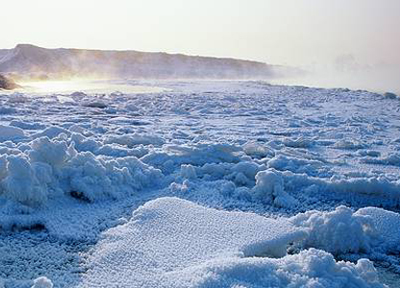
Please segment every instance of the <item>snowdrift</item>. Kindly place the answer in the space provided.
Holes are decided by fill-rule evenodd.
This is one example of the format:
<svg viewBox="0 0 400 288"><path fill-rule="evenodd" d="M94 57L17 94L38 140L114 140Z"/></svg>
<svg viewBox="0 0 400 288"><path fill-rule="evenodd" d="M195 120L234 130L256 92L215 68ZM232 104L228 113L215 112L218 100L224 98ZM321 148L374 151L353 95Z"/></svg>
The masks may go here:
<svg viewBox="0 0 400 288"><path fill-rule="evenodd" d="M7 287L29 287L39 285L73 287L119 286L121 273L133 287L148 283L167 287L214 286L289 286L331 287L338 282L338 287L381 287L371 262L362 258L373 260L379 272L395 273L399 270L399 214L387 210L397 211L400 204L399 126L398 109L394 101L376 93L339 89L275 86L262 82L190 81L121 81L126 84L163 88L138 95L130 92L94 93L83 91L62 94L0 93L0 255L0 281ZM140 206L149 201L166 196L186 199L165 198ZM352 263L336 261L332 258L352 260Z"/></svg>
<svg viewBox="0 0 400 288"><path fill-rule="evenodd" d="M193 287L285 287L289 285L295 287L305 286L312 287L384 287L378 281L376 272L371 262L365 259L359 260L356 265L348 262L336 262L331 254L319 250L311 249L292 256L284 256L287 244L301 240L306 234L285 220L280 218L275 220L266 218L253 214L238 212L228 212L202 207L181 199L173 198L160 198L146 204L135 211L127 224L111 229L104 234L104 239L95 246L88 261L88 271L79 287ZM258 258L253 256L262 256L268 258Z"/></svg>
<svg viewBox="0 0 400 288"><path fill-rule="evenodd" d="M55 198L68 194L79 199L92 202L103 198L119 198L126 197L146 187L159 184L163 177L161 171L147 165L142 162L134 156L130 156L113 159L103 156L97 156L90 152L78 152L74 147L74 142L67 142L66 135L50 140L48 136L53 136L50 129L44 132L47 136L37 135L36 139L24 145L22 150L5 148L0 159L0 195L7 199L27 206L34 207L44 205L49 198ZM11 137L20 136L21 129L9 127L0 128L8 133L2 135Z"/></svg>

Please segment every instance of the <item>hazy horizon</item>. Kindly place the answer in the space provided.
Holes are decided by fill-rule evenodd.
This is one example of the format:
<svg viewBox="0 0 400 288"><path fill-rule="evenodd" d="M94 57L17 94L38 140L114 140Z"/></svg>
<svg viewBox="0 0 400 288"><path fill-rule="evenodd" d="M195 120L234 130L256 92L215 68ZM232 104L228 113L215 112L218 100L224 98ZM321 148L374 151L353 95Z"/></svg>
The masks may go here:
<svg viewBox="0 0 400 288"><path fill-rule="evenodd" d="M217 2L209 0L201 1L185 1L181 0L161 1L129 1L125 0L105 1L59 1L43 0L39 2L16 0L3 5L5 12L0 22L5 27L0 48L9 49L20 43L27 43L48 48L72 48L114 50L133 50L149 52L161 52L252 60L278 65L284 65L302 68L309 72L308 77L291 82L317 86L338 86L400 92L400 14L400 0L351 0L324 1L312 0L266 0L234 1L222 0Z"/></svg>

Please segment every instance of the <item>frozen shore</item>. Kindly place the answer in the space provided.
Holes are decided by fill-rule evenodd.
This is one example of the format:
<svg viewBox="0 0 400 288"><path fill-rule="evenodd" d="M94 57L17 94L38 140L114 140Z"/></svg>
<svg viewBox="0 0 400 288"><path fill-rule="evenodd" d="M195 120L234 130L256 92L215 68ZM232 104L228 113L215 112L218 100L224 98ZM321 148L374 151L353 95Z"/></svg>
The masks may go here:
<svg viewBox="0 0 400 288"><path fill-rule="evenodd" d="M400 100L374 93L344 89L323 89L294 86L277 86L255 81L129 81L122 84L141 86L140 94L122 91L84 91L32 94L21 92L0 94L0 256L0 281L7 287L107 287L140 287L150 282L155 287L286 287L290 282L295 287L333 287L384 287L373 265L383 265L395 275L400 272L400 241L398 208L400 204Z"/></svg>

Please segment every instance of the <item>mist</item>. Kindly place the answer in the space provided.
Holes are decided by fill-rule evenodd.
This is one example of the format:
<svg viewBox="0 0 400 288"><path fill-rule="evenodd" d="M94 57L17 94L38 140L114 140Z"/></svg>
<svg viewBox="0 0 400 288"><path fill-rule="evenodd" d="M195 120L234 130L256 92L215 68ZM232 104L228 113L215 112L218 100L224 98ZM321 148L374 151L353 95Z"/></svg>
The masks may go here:
<svg viewBox="0 0 400 288"><path fill-rule="evenodd" d="M346 88L354 90L366 90L379 93L392 92L400 95L400 65L384 63L373 65L350 65L350 66L337 63L334 65L318 65L302 67L302 72L292 76L288 75L279 79L275 79L271 82L278 84L299 85L326 88Z"/></svg>
<svg viewBox="0 0 400 288"><path fill-rule="evenodd" d="M7 27L2 33L0 49L5 48L11 49L20 43L29 43L48 48L72 48L106 50L132 50L148 52L160 52L251 60L269 64L296 67L307 72L301 77L287 78L279 82L328 87L345 87L378 91L392 90L398 93L400 80L400 0L341 0L331 1L309 0L223 0L217 1L207 0L201 1L179 0L163 1L157 0L77 1L46 0L38 1L15 0L7 2L5 11L0 20L1 27Z"/></svg>

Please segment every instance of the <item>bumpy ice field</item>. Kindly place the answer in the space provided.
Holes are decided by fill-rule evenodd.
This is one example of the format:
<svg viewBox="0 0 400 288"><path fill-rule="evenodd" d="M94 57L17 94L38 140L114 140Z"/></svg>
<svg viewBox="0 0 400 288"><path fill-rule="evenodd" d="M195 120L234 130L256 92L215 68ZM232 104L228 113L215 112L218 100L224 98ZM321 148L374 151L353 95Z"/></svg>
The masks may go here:
<svg viewBox="0 0 400 288"><path fill-rule="evenodd" d="M193 81L130 81L123 86L142 87L136 91L98 91L51 93L17 92L0 95L0 287L149 287L380 287L400 285L400 216L397 212L400 204L400 101L372 92L269 85L263 82Z"/></svg>

